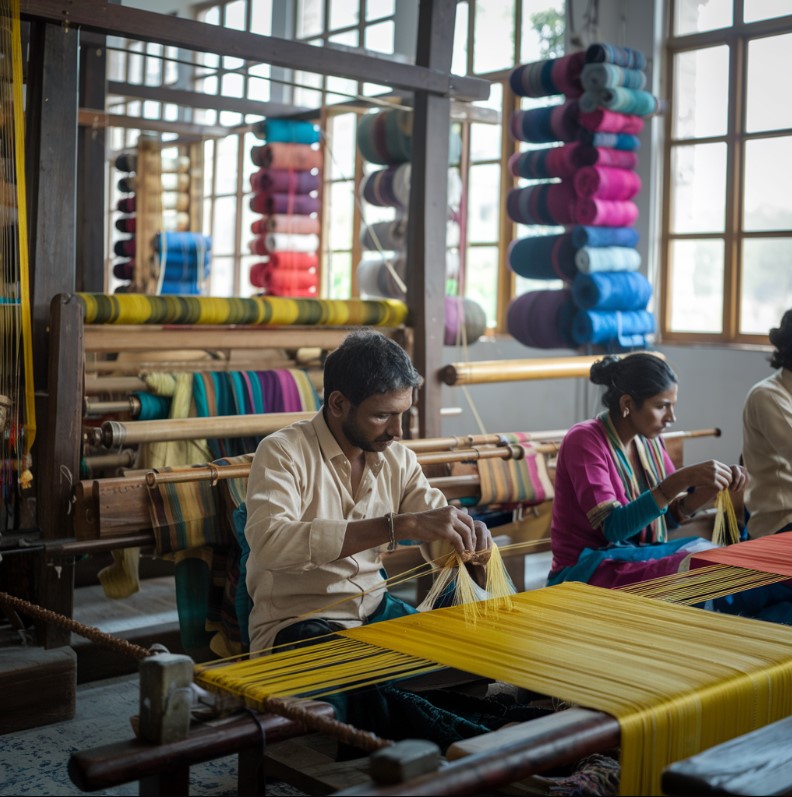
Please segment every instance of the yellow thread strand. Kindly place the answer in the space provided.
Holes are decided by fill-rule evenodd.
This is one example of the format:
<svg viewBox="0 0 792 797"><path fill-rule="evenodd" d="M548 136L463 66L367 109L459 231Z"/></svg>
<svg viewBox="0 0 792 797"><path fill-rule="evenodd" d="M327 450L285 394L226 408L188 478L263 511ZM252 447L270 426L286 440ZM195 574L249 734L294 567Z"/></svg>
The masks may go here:
<svg viewBox="0 0 792 797"><path fill-rule="evenodd" d="M28 487L33 476L28 469L29 455L36 435L35 394L34 389L28 251L27 209L25 175L24 126L22 90L22 62L19 0L11 0L12 36L12 56L15 157L17 200L18 248L23 352L25 376L24 469L20 474L20 486Z"/></svg>
<svg viewBox="0 0 792 797"><path fill-rule="evenodd" d="M718 493L716 500L716 514L712 537L712 541L718 545L729 545L739 542L739 528L735 510L733 504L730 493L726 490L723 490Z"/></svg>

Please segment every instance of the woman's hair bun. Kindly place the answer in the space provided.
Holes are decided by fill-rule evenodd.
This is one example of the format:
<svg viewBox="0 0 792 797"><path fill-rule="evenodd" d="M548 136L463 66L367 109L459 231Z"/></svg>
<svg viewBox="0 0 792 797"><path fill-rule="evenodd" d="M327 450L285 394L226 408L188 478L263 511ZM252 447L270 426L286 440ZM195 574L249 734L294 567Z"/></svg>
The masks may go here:
<svg viewBox="0 0 792 797"><path fill-rule="evenodd" d="M607 355L593 363L590 369L590 381L594 384L607 386L612 384L618 370L621 361L619 357L615 355Z"/></svg>

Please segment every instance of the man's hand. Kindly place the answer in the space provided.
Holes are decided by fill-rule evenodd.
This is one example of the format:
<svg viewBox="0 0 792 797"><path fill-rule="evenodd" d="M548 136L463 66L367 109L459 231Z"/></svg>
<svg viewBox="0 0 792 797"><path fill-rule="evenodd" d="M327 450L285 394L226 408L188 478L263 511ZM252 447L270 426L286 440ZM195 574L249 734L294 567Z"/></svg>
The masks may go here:
<svg viewBox="0 0 792 797"><path fill-rule="evenodd" d="M464 557L483 556L486 552L486 559L492 546L492 537L486 525L480 521L474 521L466 511L452 506L446 506L422 512L401 514L394 517L394 524L397 539L411 539L423 542L433 542L440 541L448 543L458 554Z"/></svg>

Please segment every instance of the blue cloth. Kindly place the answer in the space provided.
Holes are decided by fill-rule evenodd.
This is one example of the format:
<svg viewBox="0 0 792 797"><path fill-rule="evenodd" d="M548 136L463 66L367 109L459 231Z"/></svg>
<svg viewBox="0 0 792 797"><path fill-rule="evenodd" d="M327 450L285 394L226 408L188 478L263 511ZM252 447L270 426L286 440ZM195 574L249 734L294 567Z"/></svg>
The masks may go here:
<svg viewBox="0 0 792 797"><path fill-rule="evenodd" d="M612 559L624 561L637 562L648 561L658 559L675 554L682 548L699 539L695 537L687 537L663 543L637 546L626 544L615 544L605 549L593 549L587 548L583 550L576 564L548 576L547 587L564 582L573 581L588 583L595 572L604 560Z"/></svg>

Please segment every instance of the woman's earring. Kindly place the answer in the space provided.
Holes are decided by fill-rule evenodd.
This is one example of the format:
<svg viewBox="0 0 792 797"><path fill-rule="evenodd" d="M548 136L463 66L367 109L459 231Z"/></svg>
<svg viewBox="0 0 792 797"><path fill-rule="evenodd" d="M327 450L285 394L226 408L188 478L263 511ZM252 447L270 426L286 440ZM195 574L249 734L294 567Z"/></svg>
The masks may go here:
<svg viewBox="0 0 792 797"><path fill-rule="evenodd" d="M623 411L623 417L626 418L629 416L629 408L627 407L625 407Z"/></svg>

